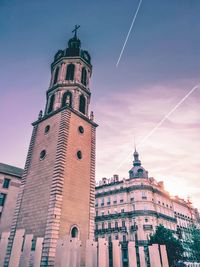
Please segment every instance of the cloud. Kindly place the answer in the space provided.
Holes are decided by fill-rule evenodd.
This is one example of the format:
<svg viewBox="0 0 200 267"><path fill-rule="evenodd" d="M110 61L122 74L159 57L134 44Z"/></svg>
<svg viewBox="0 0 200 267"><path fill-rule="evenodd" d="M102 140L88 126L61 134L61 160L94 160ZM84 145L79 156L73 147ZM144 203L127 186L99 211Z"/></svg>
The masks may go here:
<svg viewBox="0 0 200 267"><path fill-rule="evenodd" d="M97 131L97 172L96 176L99 180L102 176L110 177L117 171L121 177L128 177L128 171L131 167L132 163L132 154L134 147L134 135L136 139L136 144L140 142L156 125L186 94L189 90L189 88L184 89L177 86L151 86L144 88L139 88L133 91L132 88L124 92L103 96L99 99L95 107L97 121L101 123ZM200 140L199 136L200 130L200 105L199 107L200 94L199 89L187 99L162 125L145 143L139 150L141 159L145 168L148 169L149 173L157 179L162 179L166 184L167 189L170 189L172 194L177 193L181 194L181 197L194 196L194 200L195 204L200 206L197 200L197 196L194 191L194 186L200 189L200 178L199 180L200 166L199 162Z"/></svg>

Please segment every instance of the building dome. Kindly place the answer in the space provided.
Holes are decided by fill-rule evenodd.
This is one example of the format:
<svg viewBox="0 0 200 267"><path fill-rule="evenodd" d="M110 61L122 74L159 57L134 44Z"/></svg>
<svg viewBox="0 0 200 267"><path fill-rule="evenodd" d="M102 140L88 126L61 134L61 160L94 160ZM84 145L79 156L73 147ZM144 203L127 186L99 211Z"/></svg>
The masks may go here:
<svg viewBox="0 0 200 267"><path fill-rule="evenodd" d="M58 51L55 55L53 64L59 60L64 57L80 57L86 61L87 63L91 65L91 58L89 53L87 52L89 51L83 50L81 48L81 42L77 35L76 30L75 32L73 37L69 39L67 48L64 50L58 50ZM78 28L75 29L77 30Z"/></svg>
<svg viewBox="0 0 200 267"><path fill-rule="evenodd" d="M135 150L133 154L134 157L133 166L129 172L129 178L148 178L148 171L145 170L141 165L141 161L139 159L139 153Z"/></svg>

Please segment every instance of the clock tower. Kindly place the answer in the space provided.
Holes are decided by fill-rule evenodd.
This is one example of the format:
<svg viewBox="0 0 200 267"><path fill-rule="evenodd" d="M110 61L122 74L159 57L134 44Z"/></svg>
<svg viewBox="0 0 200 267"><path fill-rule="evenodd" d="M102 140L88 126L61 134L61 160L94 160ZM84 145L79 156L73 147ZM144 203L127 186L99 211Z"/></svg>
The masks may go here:
<svg viewBox="0 0 200 267"><path fill-rule="evenodd" d="M74 31L74 35L68 42L67 48L57 52L51 65L51 78L50 85L46 93L46 105L43 115L41 111L38 118L33 124L33 131L32 135L21 186L14 217L4 266L8 266L9 258L12 248L12 244L16 230L21 229L25 229L25 234L33 234L33 242L38 237L44 237L42 252L41 266L54 266L57 240L67 235L79 238L84 244L87 239L92 239L94 230L94 202L95 180L95 130L97 125L94 121L93 111L89 113L89 109L91 94L89 84L92 73L91 57L86 50L81 49L81 42L77 36L77 31L78 27L76 26Z"/></svg>

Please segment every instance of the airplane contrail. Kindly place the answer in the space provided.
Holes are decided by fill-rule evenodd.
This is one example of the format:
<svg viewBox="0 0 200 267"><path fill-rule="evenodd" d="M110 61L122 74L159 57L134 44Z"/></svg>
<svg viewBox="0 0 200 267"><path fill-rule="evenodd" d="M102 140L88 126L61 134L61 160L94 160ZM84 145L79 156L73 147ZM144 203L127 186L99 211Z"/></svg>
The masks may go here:
<svg viewBox="0 0 200 267"><path fill-rule="evenodd" d="M194 86L180 101L165 115L156 125L143 139L137 146L137 147L141 147L146 141L146 140L150 138L153 134L165 121L167 119L179 108L192 93L196 90L200 88L200 84L198 84ZM119 170L122 165L129 159L129 154L118 166L114 171L113 173L114 173L118 170Z"/></svg>
<svg viewBox="0 0 200 267"><path fill-rule="evenodd" d="M116 64L116 66L117 68L120 61L126 45L130 34L134 24L135 24L135 23L140 7L143 0L140 0L140 1L137 8L136 12L134 16L130 27L124 43L119 56L118 60Z"/></svg>

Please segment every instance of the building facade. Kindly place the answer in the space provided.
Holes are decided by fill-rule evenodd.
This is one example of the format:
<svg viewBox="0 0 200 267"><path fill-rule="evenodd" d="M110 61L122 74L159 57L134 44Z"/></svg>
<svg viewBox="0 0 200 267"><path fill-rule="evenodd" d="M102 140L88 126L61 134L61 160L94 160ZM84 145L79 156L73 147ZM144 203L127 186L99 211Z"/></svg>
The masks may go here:
<svg viewBox="0 0 200 267"><path fill-rule="evenodd" d="M91 57L87 51L81 49L81 43L77 36L77 26L74 32L74 36L69 40L67 48L57 52L51 65L51 78L50 85L46 93L46 104L44 114L40 111L38 119L33 124L33 130L21 185L18 197L9 240L4 266L8 266L12 250L13 242L16 232L21 229L25 229L25 235L32 235L32 247L34 247L35 240L39 237L44 238L42 250L41 266L54 266L55 261L56 245L59 239L66 235L80 239L84 244L86 240L94 237L94 222L95 210L94 205L95 183L95 132L97 125L94 121L93 112L89 113L89 109L91 94L89 83L92 73Z"/></svg>
<svg viewBox="0 0 200 267"><path fill-rule="evenodd" d="M19 188L21 183L21 178L23 173L23 169L19 168L9 165L1 163L0 164L0 234L5 231L10 231L10 229L11 225L17 198L19 192Z"/></svg>
<svg viewBox="0 0 200 267"><path fill-rule="evenodd" d="M134 157L133 166L129 172L129 178L120 180L117 174L110 179L103 178L96 187L96 201L95 205L96 209L95 228L95 238L104 237L109 241L116 239L122 241L136 241L140 244L148 243L149 235L153 233L158 225L161 224L172 231L179 238L183 241L185 246L189 237L189 231L191 224L198 222L198 212L192 206L190 202L179 198L178 196L172 198L164 188L163 182L157 182L154 178L148 177L148 172L143 168L139 159L139 154L135 150Z"/></svg>

